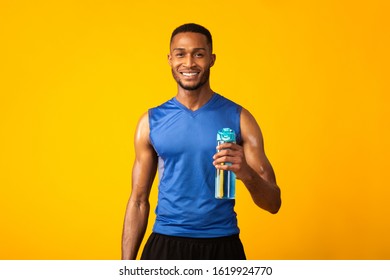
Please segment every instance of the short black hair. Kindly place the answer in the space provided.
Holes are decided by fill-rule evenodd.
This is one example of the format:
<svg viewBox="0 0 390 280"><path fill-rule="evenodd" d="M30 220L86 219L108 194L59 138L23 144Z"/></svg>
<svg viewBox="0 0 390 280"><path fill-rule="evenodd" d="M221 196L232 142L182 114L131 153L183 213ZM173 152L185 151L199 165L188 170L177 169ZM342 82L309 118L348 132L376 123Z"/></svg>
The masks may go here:
<svg viewBox="0 0 390 280"><path fill-rule="evenodd" d="M198 24L192 23L187 23L178 27L173 31L171 37L170 42L171 44L173 39L177 34L182 33L189 32L198 33L202 34L206 36L207 42L210 46L210 47L212 51L212 36L209 30L206 28Z"/></svg>

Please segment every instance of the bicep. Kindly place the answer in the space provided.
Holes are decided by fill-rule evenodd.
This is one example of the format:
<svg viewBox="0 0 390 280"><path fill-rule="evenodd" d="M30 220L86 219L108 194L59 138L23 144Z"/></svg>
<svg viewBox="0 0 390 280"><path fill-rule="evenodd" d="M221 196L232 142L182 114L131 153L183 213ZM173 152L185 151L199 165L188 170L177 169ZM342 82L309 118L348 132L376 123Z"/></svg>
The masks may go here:
<svg viewBox="0 0 390 280"><path fill-rule="evenodd" d="M147 113L141 117L137 127L134 139L135 157L132 173L132 193L131 198L135 200L144 201L148 199L151 187L153 183L154 178L156 174L157 166L157 155L149 141L149 126Z"/></svg>
<svg viewBox="0 0 390 280"><path fill-rule="evenodd" d="M261 130L254 117L250 113L250 112L243 108L241 114L240 122L241 130L241 135L243 143L243 147L246 160L249 166L253 169L265 180L271 183L276 184L276 180L274 172L270 162L265 154L263 137Z"/></svg>

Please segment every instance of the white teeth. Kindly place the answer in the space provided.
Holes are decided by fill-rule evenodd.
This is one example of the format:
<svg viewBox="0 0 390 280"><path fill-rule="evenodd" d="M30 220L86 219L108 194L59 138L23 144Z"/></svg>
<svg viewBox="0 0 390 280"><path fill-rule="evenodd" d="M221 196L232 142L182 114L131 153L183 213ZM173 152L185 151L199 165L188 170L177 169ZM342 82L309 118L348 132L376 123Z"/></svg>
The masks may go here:
<svg viewBox="0 0 390 280"><path fill-rule="evenodd" d="M194 76L198 74L199 73L183 73L185 72L181 73L185 76Z"/></svg>

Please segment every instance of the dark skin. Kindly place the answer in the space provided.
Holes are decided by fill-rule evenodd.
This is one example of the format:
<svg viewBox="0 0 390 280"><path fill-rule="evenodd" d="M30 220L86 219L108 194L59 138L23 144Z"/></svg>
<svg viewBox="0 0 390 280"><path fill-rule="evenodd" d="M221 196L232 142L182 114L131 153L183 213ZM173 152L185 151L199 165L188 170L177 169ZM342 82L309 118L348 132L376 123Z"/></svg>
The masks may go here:
<svg viewBox="0 0 390 280"><path fill-rule="evenodd" d="M213 156L213 164L218 169L230 170L234 172L238 179L242 181L250 193L255 204L261 208L272 213L277 213L281 205L281 197L280 190L276 183L275 175L271 165L265 154L261 130L253 116L246 109L242 109L240 119L242 146L231 143L222 144L216 148L220 151ZM137 127L134 140L135 152L135 159L132 174L132 190L126 211L122 239L122 259L135 259L146 230L150 208L149 201L149 195L157 170L157 155L149 140L149 128L148 115L146 112L140 119ZM178 34L172 39L168 61L171 67L173 76L178 85L177 100L191 110L195 111L207 103L215 92L210 88L209 77L209 72L216 59L206 38L203 34L188 32ZM225 162L231 162L233 165L221 165Z"/></svg>

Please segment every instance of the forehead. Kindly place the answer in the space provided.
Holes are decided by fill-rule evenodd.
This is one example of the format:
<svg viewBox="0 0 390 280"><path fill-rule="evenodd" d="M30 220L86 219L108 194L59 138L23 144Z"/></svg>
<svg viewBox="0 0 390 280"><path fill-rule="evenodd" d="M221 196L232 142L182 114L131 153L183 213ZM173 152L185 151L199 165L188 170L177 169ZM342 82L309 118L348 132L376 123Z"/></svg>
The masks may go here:
<svg viewBox="0 0 390 280"><path fill-rule="evenodd" d="M170 48L172 52L175 48L185 49L204 48L208 50L210 49L206 36L200 33L188 32L182 32L184 33L179 33L174 36L171 43Z"/></svg>

